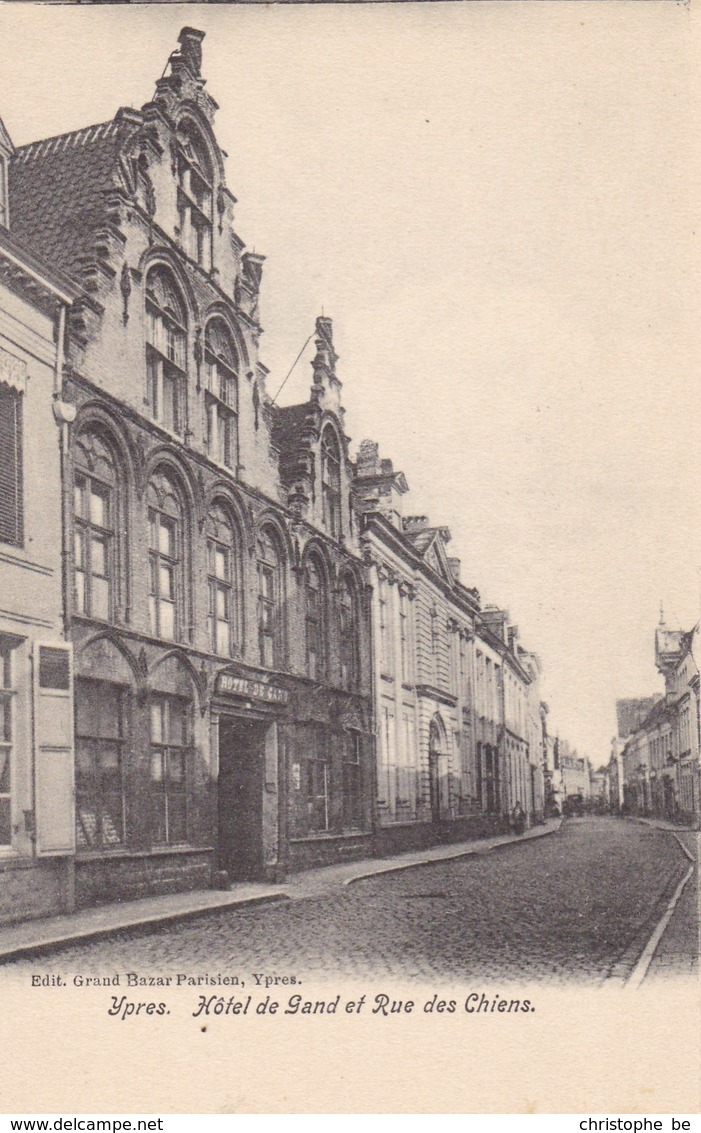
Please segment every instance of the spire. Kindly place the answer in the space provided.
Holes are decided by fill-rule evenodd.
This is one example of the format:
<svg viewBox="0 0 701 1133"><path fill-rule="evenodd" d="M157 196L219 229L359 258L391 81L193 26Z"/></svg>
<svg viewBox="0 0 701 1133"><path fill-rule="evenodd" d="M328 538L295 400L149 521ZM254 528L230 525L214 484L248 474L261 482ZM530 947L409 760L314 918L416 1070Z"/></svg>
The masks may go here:
<svg viewBox="0 0 701 1133"><path fill-rule="evenodd" d="M659 627L665 627L664 610L663 605L663 601L661 598L660 603L660 614Z"/></svg>

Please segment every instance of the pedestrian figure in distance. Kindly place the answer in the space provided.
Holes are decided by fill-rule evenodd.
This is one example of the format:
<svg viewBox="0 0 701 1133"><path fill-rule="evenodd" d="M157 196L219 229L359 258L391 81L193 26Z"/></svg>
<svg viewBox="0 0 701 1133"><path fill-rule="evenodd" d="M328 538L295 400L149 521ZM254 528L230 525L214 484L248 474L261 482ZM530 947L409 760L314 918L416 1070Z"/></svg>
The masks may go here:
<svg viewBox="0 0 701 1133"><path fill-rule="evenodd" d="M519 801L517 801L514 806L511 813L511 823L514 834L521 835L525 832L526 818L525 813Z"/></svg>

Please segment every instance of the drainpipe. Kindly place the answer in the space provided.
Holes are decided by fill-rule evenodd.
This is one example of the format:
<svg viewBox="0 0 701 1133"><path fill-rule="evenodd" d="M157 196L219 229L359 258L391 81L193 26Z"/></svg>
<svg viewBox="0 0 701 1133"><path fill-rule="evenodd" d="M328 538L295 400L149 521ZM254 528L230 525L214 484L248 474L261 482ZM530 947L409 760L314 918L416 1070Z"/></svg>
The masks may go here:
<svg viewBox="0 0 701 1133"><path fill-rule="evenodd" d="M66 304L61 302L59 307L55 363L54 367L53 412L59 431L59 446L61 501L61 572L63 637L68 642L69 632L69 543L70 523L68 481L69 474L68 449L68 427L76 418L76 405L62 400L63 386L63 369L66 323ZM70 854L62 859L61 902L63 912L75 911L75 854Z"/></svg>

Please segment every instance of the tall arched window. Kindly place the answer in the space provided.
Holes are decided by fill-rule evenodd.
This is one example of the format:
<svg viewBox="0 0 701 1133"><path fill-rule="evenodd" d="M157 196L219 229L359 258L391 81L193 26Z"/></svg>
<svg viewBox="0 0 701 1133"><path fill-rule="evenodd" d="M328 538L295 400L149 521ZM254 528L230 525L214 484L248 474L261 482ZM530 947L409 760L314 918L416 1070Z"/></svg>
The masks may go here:
<svg viewBox="0 0 701 1133"><path fill-rule="evenodd" d="M183 617L183 518L181 501L174 485L165 472L159 471L151 479L148 490L149 549L150 575L149 615L151 632L158 637L174 640L181 636Z"/></svg>
<svg viewBox="0 0 701 1133"><path fill-rule="evenodd" d="M101 434L94 429L80 434L75 446L74 495L74 581L75 609L76 613L110 621L114 616L117 597L117 561L116 532L119 523L116 467L112 450Z"/></svg>
<svg viewBox="0 0 701 1133"><path fill-rule="evenodd" d="M237 533L224 508L217 504L209 512L206 528L207 540L209 600L208 625L209 645L213 652L223 656L231 656L237 652L240 646L240 545Z"/></svg>
<svg viewBox="0 0 701 1133"><path fill-rule="evenodd" d="M177 132L178 200L178 211L181 244L187 255L208 271L211 267L213 183L212 168L206 145L195 128L188 123L182 123Z"/></svg>
<svg viewBox="0 0 701 1133"><path fill-rule="evenodd" d="M339 604L340 653L341 671L341 686L349 691L357 686L359 676L358 667L358 624L356 594L351 579L347 576L341 580L338 594Z"/></svg>
<svg viewBox="0 0 701 1133"><path fill-rule="evenodd" d="M325 632L326 590L321 568L314 558L309 558L304 571L305 592L306 667L308 676L316 680L325 674Z"/></svg>
<svg viewBox="0 0 701 1133"><path fill-rule="evenodd" d="M238 458L238 360L230 332L223 320L215 319L208 322L205 333L205 362L207 375L206 390L208 452L212 459L232 470L236 470Z"/></svg>
<svg viewBox="0 0 701 1133"><path fill-rule="evenodd" d="M341 495L340 452L337 436L332 426L328 425L323 429L321 444L321 466L322 488L323 518L324 525L329 533L334 538L340 538L342 530L341 519Z"/></svg>
<svg viewBox="0 0 701 1133"><path fill-rule="evenodd" d="M275 536L270 530L264 529L259 536L257 546L258 590L258 631L260 664L270 667L280 666L282 658L282 636L281 597L282 584L281 573L281 558Z"/></svg>
<svg viewBox="0 0 701 1133"><path fill-rule="evenodd" d="M152 418L172 432L182 433L184 426L184 412L186 388L186 315L185 306L169 271L161 266L155 266L148 273L146 282L147 341L146 352L147 374L147 398Z"/></svg>

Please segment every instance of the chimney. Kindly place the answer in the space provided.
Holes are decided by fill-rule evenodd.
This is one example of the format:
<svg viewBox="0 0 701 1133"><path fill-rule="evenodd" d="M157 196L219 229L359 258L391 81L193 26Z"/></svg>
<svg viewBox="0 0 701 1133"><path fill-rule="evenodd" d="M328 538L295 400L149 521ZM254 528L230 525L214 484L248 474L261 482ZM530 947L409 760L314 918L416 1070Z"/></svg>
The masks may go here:
<svg viewBox="0 0 701 1133"><path fill-rule="evenodd" d="M452 557L447 559L451 572L454 581L459 583L460 579L461 561L459 558Z"/></svg>
<svg viewBox="0 0 701 1133"><path fill-rule="evenodd" d="M379 458L379 449L377 443L366 438L360 444L355 464L352 488L356 509L359 513L367 515L378 514L383 516L396 528L401 529L402 523L401 516L402 504L401 497L409 490L403 473L394 471L392 460Z"/></svg>
<svg viewBox="0 0 701 1133"><path fill-rule="evenodd" d="M202 56L202 42L206 33L191 27L184 27L177 38L181 46L180 52L170 58L173 64L179 62L189 70L193 78L199 78L201 74Z"/></svg>

